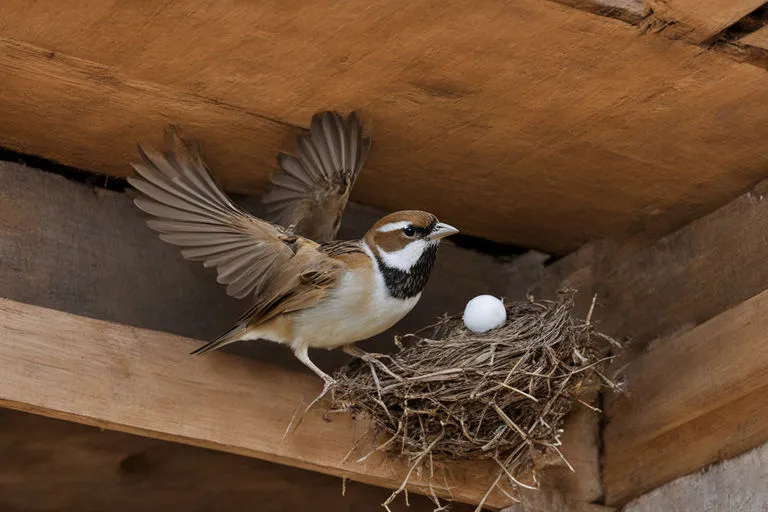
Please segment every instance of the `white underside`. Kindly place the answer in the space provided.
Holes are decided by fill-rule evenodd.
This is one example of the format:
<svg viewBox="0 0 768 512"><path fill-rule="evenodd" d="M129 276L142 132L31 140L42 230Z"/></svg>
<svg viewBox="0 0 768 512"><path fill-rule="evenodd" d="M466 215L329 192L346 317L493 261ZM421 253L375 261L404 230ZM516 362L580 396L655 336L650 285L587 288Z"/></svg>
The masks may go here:
<svg viewBox="0 0 768 512"><path fill-rule="evenodd" d="M404 300L391 297L386 287L383 276L375 269L372 280L370 269L359 269L346 272L339 283L318 306L299 311L293 317L293 339L277 339L269 334L251 330L245 339L263 339L288 344L295 350L305 347L330 349L367 339L386 330L394 325L413 309L422 294Z"/></svg>
<svg viewBox="0 0 768 512"><path fill-rule="evenodd" d="M389 329L410 312L419 300L420 295L404 300L393 298L388 293L382 277L378 275L372 290L370 276L361 276L362 272L348 272L331 294L329 300L323 301L321 306L300 312L295 318L294 324L295 348L297 344L303 344L315 348L333 348L369 338Z"/></svg>

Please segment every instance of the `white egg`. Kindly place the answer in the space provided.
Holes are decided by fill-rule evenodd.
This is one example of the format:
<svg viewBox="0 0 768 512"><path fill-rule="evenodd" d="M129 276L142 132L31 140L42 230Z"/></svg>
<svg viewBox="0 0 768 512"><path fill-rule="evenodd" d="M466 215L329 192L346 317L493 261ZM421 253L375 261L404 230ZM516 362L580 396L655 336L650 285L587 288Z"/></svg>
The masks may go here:
<svg viewBox="0 0 768 512"><path fill-rule="evenodd" d="M463 320L466 327L471 331L477 333L482 333L503 326L506 320L506 308L501 300L491 295L480 295L470 300L466 305L463 316Z"/></svg>

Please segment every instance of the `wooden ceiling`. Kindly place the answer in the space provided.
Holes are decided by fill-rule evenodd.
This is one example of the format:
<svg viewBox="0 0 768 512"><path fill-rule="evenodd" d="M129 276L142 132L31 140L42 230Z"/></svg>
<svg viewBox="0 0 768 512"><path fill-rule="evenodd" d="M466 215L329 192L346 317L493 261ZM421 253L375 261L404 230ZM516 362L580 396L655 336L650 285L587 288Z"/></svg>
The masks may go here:
<svg viewBox="0 0 768 512"><path fill-rule="evenodd" d="M544 0L465 2L457 0L389 1L197 0L160 2L144 0L5 0L0 21L0 83L5 84L0 104L0 145L71 165L117 175L127 175L136 140L157 142L164 124L172 121L203 140L212 168L231 192L258 193L265 187L277 151L293 148L292 138L320 108L362 109L374 138L374 149L353 196L357 201L386 209L425 208L470 234L561 254L589 240L641 232L659 236L726 202L768 174L768 72L685 41L675 41L622 22ZM684 9L691 1L669 0L666 7Z"/></svg>

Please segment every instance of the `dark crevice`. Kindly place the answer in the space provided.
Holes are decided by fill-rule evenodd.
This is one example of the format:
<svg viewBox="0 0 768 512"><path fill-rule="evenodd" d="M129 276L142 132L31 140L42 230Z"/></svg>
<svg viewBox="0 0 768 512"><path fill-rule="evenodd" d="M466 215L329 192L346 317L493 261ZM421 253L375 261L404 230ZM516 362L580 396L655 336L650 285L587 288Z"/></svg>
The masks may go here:
<svg viewBox="0 0 768 512"><path fill-rule="evenodd" d="M4 148L0 148L0 161L6 161L20 164L53 174L61 176L71 181L88 185L93 187L105 189L118 192L124 192L129 186L126 179L88 171L68 166L42 157L20 153Z"/></svg>
<svg viewBox="0 0 768 512"><path fill-rule="evenodd" d="M608 391L604 389L599 392L597 399L597 408L602 412L598 415L599 419L596 444L597 446L598 473L600 480L601 496L592 504L605 505L605 490L603 485L604 479L604 459L605 439L604 439L607 422L605 410L605 392Z"/></svg>
<svg viewBox="0 0 768 512"><path fill-rule="evenodd" d="M131 188L125 178L112 176L71 167L42 157L20 153L0 147L0 161L6 161L20 164L46 172L61 176L71 181L84 184L93 187L118 192L124 192ZM459 234L451 237L451 241L457 246L465 249L469 249L498 258L513 258L529 251L526 248L515 245L501 243L465 234ZM237 200L238 196L232 195L233 199Z"/></svg>
<svg viewBox="0 0 768 512"><path fill-rule="evenodd" d="M523 247L512 244L507 244L465 234L457 234L450 237L450 240L458 247L472 250L498 258L513 258L528 252L528 248Z"/></svg>
<svg viewBox="0 0 768 512"><path fill-rule="evenodd" d="M713 37L709 42L709 44L720 42L736 42L742 39L746 36L764 27L768 22L768 2L745 16L722 32Z"/></svg>
<svg viewBox="0 0 768 512"><path fill-rule="evenodd" d="M724 30L702 43L703 47L721 52L736 60L743 62L768 70L768 49L749 45L744 43L744 38L768 25L768 3L765 3Z"/></svg>

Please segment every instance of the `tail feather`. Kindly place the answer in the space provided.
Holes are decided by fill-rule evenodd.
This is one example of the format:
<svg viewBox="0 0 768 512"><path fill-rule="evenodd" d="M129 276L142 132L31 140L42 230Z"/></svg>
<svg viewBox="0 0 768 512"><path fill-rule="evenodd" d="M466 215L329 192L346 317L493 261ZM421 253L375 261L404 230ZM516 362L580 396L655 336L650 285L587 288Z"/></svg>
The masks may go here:
<svg viewBox="0 0 768 512"><path fill-rule="evenodd" d="M246 326L239 324L237 324L226 332L213 340L191 352L190 355L201 355L220 348L231 343L242 340L246 332Z"/></svg>

